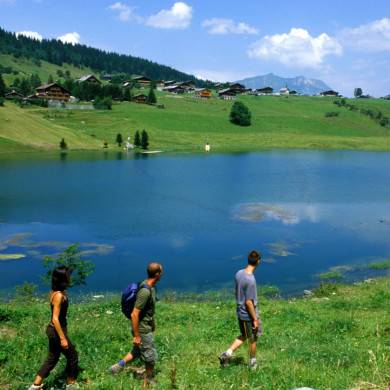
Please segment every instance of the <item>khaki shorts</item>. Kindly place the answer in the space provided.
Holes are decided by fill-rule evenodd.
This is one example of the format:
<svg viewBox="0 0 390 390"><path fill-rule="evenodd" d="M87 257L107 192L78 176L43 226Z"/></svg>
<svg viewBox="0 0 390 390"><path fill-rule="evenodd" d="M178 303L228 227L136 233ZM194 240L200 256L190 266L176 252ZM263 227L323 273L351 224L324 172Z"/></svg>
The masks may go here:
<svg viewBox="0 0 390 390"><path fill-rule="evenodd" d="M152 332L148 333L140 333L141 341L141 345L138 347L134 347L131 352L134 358L140 357L142 361L146 363L153 364L158 361L158 354L155 346L153 337Z"/></svg>
<svg viewBox="0 0 390 390"><path fill-rule="evenodd" d="M248 337L250 342L253 342L258 337L263 334L262 323L260 319L258 319L258 322L259 326L257 329L253 329L253 321L245 321L238 319L240 331L242 336Z"/></svg>

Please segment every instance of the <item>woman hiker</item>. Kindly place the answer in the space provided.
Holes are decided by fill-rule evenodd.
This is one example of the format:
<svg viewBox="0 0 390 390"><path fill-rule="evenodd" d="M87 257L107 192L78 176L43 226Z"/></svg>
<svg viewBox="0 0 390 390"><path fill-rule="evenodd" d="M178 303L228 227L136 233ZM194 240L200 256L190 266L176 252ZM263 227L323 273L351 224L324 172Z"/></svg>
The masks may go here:
<svg viewBox="0 0 390 390"><path fill-rule="evenodd" d="M33 385L30 386L29 390L41 389L43 379L47 377L58 362L61 353L65 355L67 362L66 369L67 381L66 389L69 390L77 387L74 383L77 376L78 368L78 356L74 346L68 337L67 330L67 319L68 299L65 291L69 285L72 271L72 269L65 266L61 266L54 269L52 276L51 285L52 289L50 299L52 318L46 329L46 333L49 340L49 352L45 361L39 370Z"/></svg>

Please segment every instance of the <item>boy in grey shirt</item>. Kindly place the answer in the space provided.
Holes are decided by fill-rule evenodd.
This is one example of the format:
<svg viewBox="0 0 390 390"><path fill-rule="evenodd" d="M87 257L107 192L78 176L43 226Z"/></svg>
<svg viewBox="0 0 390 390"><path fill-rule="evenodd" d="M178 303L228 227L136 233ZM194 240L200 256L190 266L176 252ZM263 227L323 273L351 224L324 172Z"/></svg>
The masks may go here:
<svg viewBox="0 0 390 390"><path fill-rule="evenodd" d="M237 306L236 311L236 315L238 319L241 334L235 340L229 349L224 353L218 357L222 365L226 364L231 358L235 350L243 344L246 339L248 339L249 348L249 352L251 360L251 366L254 370L257 366L257 362L255 357L256 353L257 339L263 332L261 322L258 315L257 301L258 303L256 279L253 274L260 262L261 256L259 252L253 250L248 255L248 267L237 272L235 279L235 288L234 292L236 297Z"/></svg>

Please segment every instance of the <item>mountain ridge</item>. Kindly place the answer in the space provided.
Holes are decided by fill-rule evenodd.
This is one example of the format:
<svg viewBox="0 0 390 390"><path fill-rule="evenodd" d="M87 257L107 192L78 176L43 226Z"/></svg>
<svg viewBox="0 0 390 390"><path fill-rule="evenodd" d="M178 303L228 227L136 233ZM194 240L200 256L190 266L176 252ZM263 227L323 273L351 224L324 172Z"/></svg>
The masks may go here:
<svg viewBox="0 0 390 390"><path fill-rule="evenodd" d="M284 88L287 86L290 90L294 90L301 94L315 95L324 91L332 89L328 85L321 80L313 79L308 78L302 75L291 78L284 78L271 73L261 76L256 76L235 81L246 86L246 88L256 89L265 87L269 87L273 88L275 93L279 92L280 88Z"/></svg>

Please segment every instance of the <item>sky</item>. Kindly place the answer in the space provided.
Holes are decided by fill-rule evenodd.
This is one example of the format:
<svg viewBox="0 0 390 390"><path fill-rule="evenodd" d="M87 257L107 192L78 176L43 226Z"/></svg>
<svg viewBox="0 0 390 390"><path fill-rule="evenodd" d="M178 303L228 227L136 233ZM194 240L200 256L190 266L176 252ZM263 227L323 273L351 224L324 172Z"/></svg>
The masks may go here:
<svg viewBox="0 0 390 390"><path fill-rule="evenodd" d="M352 97L355 88L362 88L363 93L378 97L390 94L390 0L189 0L179 1L157 0L102 0L98 1L82 0L55 1L51 0L0 0L0 27L10 32L19 33L41 39L59 39L67 42L78 43L111 52L144 58L202 78L220 82L240 80L270 73L287 78L301 76L322 80L331 88L344 96Z"/></svg>

